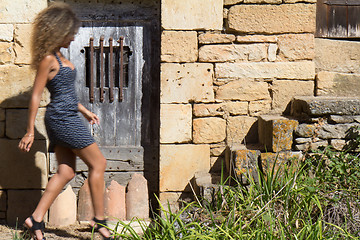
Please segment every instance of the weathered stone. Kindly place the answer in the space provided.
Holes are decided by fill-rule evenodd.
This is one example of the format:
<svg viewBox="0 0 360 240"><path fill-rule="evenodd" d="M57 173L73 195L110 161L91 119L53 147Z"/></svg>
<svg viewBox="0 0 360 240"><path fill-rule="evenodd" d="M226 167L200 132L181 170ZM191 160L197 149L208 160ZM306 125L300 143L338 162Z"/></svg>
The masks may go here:
<svg viewBox="0 0 360 240"><path fill-rule="evenodd" d="M233 102L228 102L212 104L194 104L194 108L193 113L196 117L208 117L213 116L234 115L246 115L248 112L248 102L244 102L234 101L236 102L231 101Z"/></svg>
<svg viewBox="0 0 360 240"><path fill-rule="evenodd" d="M18 64L30 64L31 62L30 44L30 40L29 35L31 33L32 29L32 25L30 24L17 24L15 28L14 41L15 39L15 48L16 56L15 63Z"/></svg>
<svg viewBox="0 0 360 240"><path fill-rule="evenodd" d="M14 28L13 24L0 24L0 41L11 42L13 39L13 34Z"/></svg>
<svg viewBox="0 0 360 240"><path fill-rule="evenodd" d="M294 142L297 144L310 143L316 138L296 138L295 138ZM317 139L316 137L317 140L315 141L319 141L318 137Z"/></svg>
<svg viewBox="0 0 360 240"><path fill-rule="evenodd" d="M244 0L244 4L265 4L263 3L268 4L281 4L282 2L282 0Z"/></svg>
<svg viewBox="0 0 360 240"><path fill-rule="evenodd" d="M117 221L120 220L126 220L126 200L125 202L126 197L125 196L126 188L115 181L113 180L108 188L106 189L105 194L105 199L104 203L105 207L105 216L109 216L109 220ZM147 200L147 195L146 198Z"/></svg>
<svg viewBox="0 0 360 240"><path fill-rule="evenodd" d="M226 151L226 147L225 143L220 143L216 144L212 144L211 147L210 152L212 157L213 156L217 156L224 155L225 149Z"/></svg>
<svg viewBox="0 0 360 240"><path fill-rule="evenodd" d="M7 109L6 112L6 136L11 139L21 139L24 135L26 133L27 121L27 117L23 117L28 115L28 110L26 109ZM44 121L46 109L44 108L39 108L38 111L35 121L35 139L45 139L47 135Z"/></svg>
<svg viewBox="0 0 360 240"><path fill-rule="evenodd" d="M162 0L161 5L161 25L164 29L183 30L193 30L197 29L214 30L222 30L223 22L223 0L214 0L210 2L202 0L184 0L180 1L176 0Z"/></svg>
<svg viewBox="0 0 360 240"><path fill-rule="evenodd" d="M161 88L160 99L161 103L177 103L200 102L214 102L213 79L213 65L206 63L189 63L185 64L163 63L161 66Z"/></svg>
<svg viewBox="0 0 360 240"><path fill-rule="evenodd" d="M193 142L196 143L214 143L223 141L226 137L226 120L216 117L210 117L208 118L202 118L194 119L193 122Z"/></svg>
<svg viewBox="0 0 360 240"><path fill-rule="evenodd" d="M170 207L170 211L173 212L177 212L180 208L180 204L179 200L181 200L182 192L161 192L159 195L160 207L162 211L168 212ZM163 212L162 214L164 214Z"/></svg>
<svg viewBox="0 0 360 240"><path fill-rule="evenodd" d="M293 133L298 125L298 121L289 119L284 117L278 116L266 115L268 116L259 116L259 142L264 145L267 151L277 152L285 150L291 150L293 137Z"/></svg>
<svg viewBox="0 0 360 240"><path fill-rule="evenodd" d="M128 221L134 218L139 219L149 219L149 203L148 190L147 181L142 174L136 173L132 175L132 178L128 184L127 188L126 199L126 217Z"/></svg>
<svg viewBox="0 0 360 240"><path fill-rule="evenodd" d="M345 138L349 139L353 137L350 133L349 130L352 128L360 125L356 123L351 123L353 124L336 124L334 125L330 124L326 124L322 125L320 129L318 130L317 135L319 138L326 139L338 139Z"/></svg>
<svg viewBox="0 0 360 240"><path fill-rule="evenodd" d="M7 193L8 193L7 218L7 223L12 226L15 226L16 224L23 223L27 217L31 215L38 203L42 195L42 190L8 190ZM21 175L16 174L14 176L18 177ZM44 220L46 221L47 217L45 215Z"/></svg>
<svg viewBox="0 0 360 240"><path fill-rule="evenodd" d="M316 57L315 60L317 72L323 71L360 74L360 67L359 69L360 61L360 42L355 41L337 40L332 40L319 38L315 38L315 53Z"/></svg>
<svg viewBox="0 0 360 240"><path fill-rule="evenodd" d="M106 186L110 185L113 180L124 186L128 184L128 183L131 179L131 172L105 172L104 177L105 184Z"/></svg>
<svg viewBox="0 0 360 240"><path fill-rule="evenodd" d="M318 1L316 0L284 0L284 3L296 3L300 2L311 3L315 3Z"/></svg>
<svg viewBox="0 0 360 240"><path fill-rule="evenodd" d="M237 36L236 41L236 42L241 43L277 43L277 36L259 35L248 35L244 36Z"/></svg>
<svg viewBox="0 0 360 240"><path fill-rule="evenodd" d="M54 226L67 226L75 223L77 214L76 215L77 205L77 198L70 185L68 185L66 189L60 194L58 196L55 200L51 206L49 210L49 224L53 225Z"/></svg>
<svg viewBox="0 0 360 240"><path fill-rule="evenodd" d="M192 135L192 108L190 104L161 104L160 115L160 143L178 143L187 142L191 141Z"/></svg>
<svg viewBox="0 0 360 240"><path fill-rule="evenodd" d="M1 121L0 124L0 138L6 137L5 136L5 122Z"/></svg>
<svg viewBox="0 0 360 240"><path fill-rule="evenodd" d="M228 45L206 45L202 46L199 50L199 62L221 62L236 61L234 60L241 61L239 60L248 61L261 61L267 57L267 48L265 44L255 44L245 45L232 44Z"/></svg>
<svg viewBox="0 0 360 240"><path fill-rule="evenodd" d="M302 137L306 138L310 137L314 137L315 135L316 130L317 132L317 127L313 124L299 124L295 131L296 135Z"/></svg>
<svg viewBox="0 0 360 240"><path fill-rule="evenodd" d="M223 18L226 19L227 19L229 11L229 9L225 8L223 10Z"/></svg>
<svg viewBox="0 0 360 240"><path fill-rule="evenodd" d="M276 60L277 56L278 47L277 44L269 44L268 51L268 61L273 62Z"/></svg>
<svg viewBox="0 0 360 240"><path fill-rule="evenodd" d="M0 64L12 63L11 62L13 61L15 54L14 55L13 45L12 43L4 42L0 42Z"/></svg>
<svg viewBox="0 0 360 240"><path fill-rule="evenodd" d="M0 21L4 23L27 23L32 22L32 21L37 13L44 8L47 7L47 1L45 0L2 0L0 3Z"/></svg>
<svg viewBox="0 0 360 240"><path fill-rule="evenodd" d="M226 102L223 104L223 108L225 111L225 112L230 114L231 115L246 115L248 112L248 102L232 101L230 102Z"/></svg>
<svg viewBox="0 0 360 240"><path fill-rule="evenodd" d="M281 166L289 162L290 161L296 164L303 156L304 155L300 152L282 151L283 152L273 153L268 152L264 153L261 153L261 163L264 173L271 173L274 168L274 173L277 173Z"/></svg>
<svg viewBox="0 0 360 240"><path fill-rule="evenodd" d="M186 145L160 145L160 191L190 191L190 187L188 186L188 182L194 177L195 172L202 171L210 171L210 149L209 145L192 145L188 144Z"/></svg>
<svg viewBox="0 0 360 240"><path fill-rule="evenodd" d="M315 66L314 62L308 61L304 61L302 62L269 62L247 63L216 63L215 69L216 77L221 78L261 78L270 79L274 78L281 79L286 79L311 80L315 78Z"/></svg>
<svg viewBox="0 0 360 240"><path fill-rule="evenodd" d="M288 34L284 35L279 35L278 38L279 53L278 58L279 61L284 61L307 60L313 60L315 56L315 42L313 34Z"/></svg>
<svg viewBox="0 0 360 240"><path fill-rule="evenodd" d="M316 91L318 96L334 96L355 97L359 96L358 90L360 87L360 74L349 74L330 72L322 71L317 74L316 83L317 81L317 87Z"/></svg>
<svg viewBox="0 0 360 240"><path fill-rule="evenodd" d="M255 181L258 179L258 160L261 153L260 151L256 150L236 150L238 151L233 151L232 156L233 154L233 160L235 164L234 169L237 176L240 180L246 183L248 183L248 179L251 178Z"/></svg>
<svg viewBox="0 0 360 240"><path fill-rule="evenodd" d="M239 4L237 3L241 3L245 0L224 0L224 4L225 6Z"/></svg>
<svg viewBox="0 0 360 240"><path fill-rule="evenodd" d="M280 113L284 113L288 114L291 110L291 101L293 97L298 96L314 96L314 81L307 81L285 80L280 80L278 81L273 81L272 86L272 90L273 100L272 107L275 112Z"/></svg>
<svg viewBox="0 0 360 240"><path fill-rule="evenodd" d="M230 43L234 42L236 38L235 35L231 34L214 33L210 32L205 32L207 33L200 34L198 38L200 44L205 44L224 43Z"/></svg>
<svg viewBox="0 0 360 240"><path fill-rule="evenodd" d="M36 189L45 188L48 181L47 171L48 173L46 155L47 150L46 142L42 140L35 141L32 146L30 152L26 153L21 152L18 148L19 140L0 139L0 152L2 153L2 157L0 161L1 166L0 171L0 189Z"/></svg>
<svg viewBox="0 0 360 240"><path fill-rule="evenodd" d="M292 116L300 116L306 114L309 116L321 116L330 114L337 115L360 115L360 98L340 97L295 97L292 103L291 112Z"/></svg>
<svg viewBox="0 0 360 240"><path fill-rule="evenodd" d="M216 99L227 100L235 100L250 101L259 100L270 99L270 94L268 88L268 83L261 81L256 81L243 79L241 80L235 80L221 86L216 90Z"/></svg>
<svg viewBox="0 0 360 240"><path fill-rule="evenodd" d="M344 150L344 148L346 145L346 140L342 139L331 139L330 142L330 144L335 150L340 151Z"/></svg>
<svg viewBox="0 0 360 240"><path fill-rule="evenodd" d="M229 30L245 33L266 33L270 34L277 33L302 33L306 32L313 33L315 30L316 8L316 4L292 4L270 5L253 5L238 5L231 7L228 17L228 24Z"/></svg>
<svg viewBox="0 0 360 240"><path fill-rule="evenodd" d="M351 123L355 121L354 116L344 116L334 115L330 115L328 120L329 120L330 123Z"/></svg>
<svg viewBox="0 0 360 240"><path fill-rule="evenodd" d="M86 179L83 185L80 189L78 193L78 203L77 220L80 221L89 221L93 218L94 214L94 212L91 198L90 189L88 181L88 179Z"/></svg>
<svg viewBox="0 0 360 240"><path fill-rule="evenodd" d="M0 190L0 211L6 211L7 209L7 195L6 191Z"/></svg>
<svg viewBox="0 0 360 240"><path fill-rule="evenodd" d="M315 150L321 147L325 147L328 146L328 141L324 140L323 140L321 141L320 141L308 143L303 144L295 145L295 149L301 151Z"/></svg>
<svg viewBox="0 0 360 240"><path fill-rule="evenodd" d="M251 101L249 104L249 112L251 116L257 116L267 114L271 111L271 105L272 101L270 100L260 100L258 101Z"/></svg>
<svg viewBox="0 0 360 240"><path fill-rule="evenodd" d="M161 38L161 61L166 62L195 62L198 57L198 48L197 31L163 31Z"/></svg>
<svg viewBox="0 0 360 240"><path fill-rule="evenodd" d="M257 142L257 118L245 116L239 116L235 117L230 117L228 118L227 127L227 140L226 140L228 145L232 145L235 143L241 143L245 141L247 143L252 143Z"/></svg>

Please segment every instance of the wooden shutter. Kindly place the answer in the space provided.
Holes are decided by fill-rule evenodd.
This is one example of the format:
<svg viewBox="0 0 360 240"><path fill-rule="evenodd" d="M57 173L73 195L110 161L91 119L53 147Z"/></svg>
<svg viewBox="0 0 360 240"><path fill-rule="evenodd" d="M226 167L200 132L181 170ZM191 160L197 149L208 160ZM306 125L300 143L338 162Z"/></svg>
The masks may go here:
<svg viewBox="0 0 360 240"><path fill-rule="evenodd" d="M316 33L316 37L333 38L360 38L360 0L318 0L317 5Z"/></svg>

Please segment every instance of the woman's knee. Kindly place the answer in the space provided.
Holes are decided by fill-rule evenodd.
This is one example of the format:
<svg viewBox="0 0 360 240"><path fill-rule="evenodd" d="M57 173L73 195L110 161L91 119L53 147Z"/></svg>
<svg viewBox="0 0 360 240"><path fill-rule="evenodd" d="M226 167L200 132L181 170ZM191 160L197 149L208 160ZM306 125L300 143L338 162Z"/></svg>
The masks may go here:
<svg viewBox="0 0 360 240"><path fill-rule="evenodd" d="M74 169L71 168L66 166L67 167L63 167L59 166L59 168L57 172L59 175L60 176L67 181L68 181L72 180L75 176L75 172Z"/></svg>

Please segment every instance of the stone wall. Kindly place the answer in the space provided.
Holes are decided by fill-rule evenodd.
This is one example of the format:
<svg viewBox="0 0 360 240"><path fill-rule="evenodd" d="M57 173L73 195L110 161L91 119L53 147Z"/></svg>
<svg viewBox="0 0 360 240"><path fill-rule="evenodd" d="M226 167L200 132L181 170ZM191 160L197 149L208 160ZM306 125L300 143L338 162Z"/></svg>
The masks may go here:
<svg viewBox="0 0 360 240"><path fill-rule="evenodd" d="M168 201L173 202L180 198L186 198L191 190L191 181L197 172L210 172L215 176L220 172L226 146L258 142L258 116L265 114L279 114L289 111L289 102L295 96L313 96L315 85L315 41L314 37L316 5L314 0L299 1L255 0L194 0L190 1L162 0L161 71L161 80L160 99L161 104L160 131L160 200L164 204Z"/></svg>

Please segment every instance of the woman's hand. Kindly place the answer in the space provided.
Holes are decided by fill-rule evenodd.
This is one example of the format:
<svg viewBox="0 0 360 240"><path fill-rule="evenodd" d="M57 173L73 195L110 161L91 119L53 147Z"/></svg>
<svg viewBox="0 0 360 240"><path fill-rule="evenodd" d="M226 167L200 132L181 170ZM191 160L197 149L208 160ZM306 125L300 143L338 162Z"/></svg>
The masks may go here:
<svg viewBox="0 0 360 240"><path fill-rule="evenodd" d="M20 150L25 152L29 152L32 145L34 141L34 134L27 134L29 133L25 134L24 136L19 143L19 145L18 146Z"/></svg>
<svg viewBox="0 0 360 240"><path fill-rule="evenodd" d="M83 116L89 121L89 123L93 125L94 124L99 124L100 122L98 116L90 111L85 111L87 112L82 112Z"/></svg>

